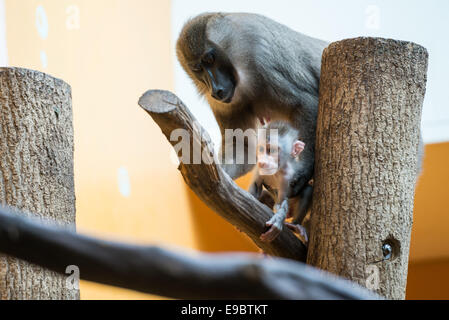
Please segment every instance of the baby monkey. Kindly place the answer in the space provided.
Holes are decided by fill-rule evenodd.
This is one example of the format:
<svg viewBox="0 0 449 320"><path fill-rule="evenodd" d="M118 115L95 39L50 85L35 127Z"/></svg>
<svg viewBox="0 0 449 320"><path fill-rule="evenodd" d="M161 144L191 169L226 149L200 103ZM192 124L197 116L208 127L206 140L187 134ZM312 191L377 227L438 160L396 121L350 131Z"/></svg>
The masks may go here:
<svg viewBox="0 0 449 320"><path fill-rule="evenodd" d="M310 184L306 184L301 190L297 190L295 183L297 176L301 174L302 167L299 160L301 152L304 150L305 144L298 139L299 135L299 131L295 129L285 122L277 121L263 126L263 130L259 130L257 141L257 164L251 185L249 191L252 195L272 208L273 206L273 201L267 201L267 195L271 196L274 201L274 216L265 224L270 229L261 235L260 240L267 242L272 242L281 232L286 218L294 217L292 223L286 223L287 226L295 232L301 234L306 244L308 240L306 229L301 225L311 202L313 188Z"/></svg>

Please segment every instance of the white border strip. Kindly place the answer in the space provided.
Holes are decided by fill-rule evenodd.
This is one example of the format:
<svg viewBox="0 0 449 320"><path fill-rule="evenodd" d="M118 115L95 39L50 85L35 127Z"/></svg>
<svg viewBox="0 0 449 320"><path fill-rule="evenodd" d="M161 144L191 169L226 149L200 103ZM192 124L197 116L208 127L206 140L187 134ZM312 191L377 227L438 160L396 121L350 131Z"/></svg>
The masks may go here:
<svg viewBox="0 0 449 320"><path fill-rule="evenodd" d="M0 0L0 66L8 66L8 54L7 50L6 31L6 21L5 4L4 0Z"/></svg>

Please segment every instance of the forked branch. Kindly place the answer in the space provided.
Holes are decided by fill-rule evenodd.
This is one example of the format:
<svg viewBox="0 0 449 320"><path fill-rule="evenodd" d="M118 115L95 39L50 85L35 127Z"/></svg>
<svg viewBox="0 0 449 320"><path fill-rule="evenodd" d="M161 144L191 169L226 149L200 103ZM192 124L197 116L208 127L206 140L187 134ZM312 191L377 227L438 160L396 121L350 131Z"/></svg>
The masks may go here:
<svg viewBox="0 0 449 320"><path fill-rule="evenodd" d="M200 150L203 160L198 164L186 163L181 160L179 169L185 181L201 200L217 213L251 238L258 247L268 254L300 261L306 261L307 249L300 240L287 228L271 243L262 242L259 238L262 233L266 231L265 223L269 220L273 213L269 208L261 203L246 191L239 188L221 168L213 151L212 143L208 134L198 123L194 117L178 97L169 91L149 90L139 99L139 104L153 119L159 126L163 133L173 146L177 145L179 141L170 138L174 130L181 129L188 133L190 150Z"/></svg>

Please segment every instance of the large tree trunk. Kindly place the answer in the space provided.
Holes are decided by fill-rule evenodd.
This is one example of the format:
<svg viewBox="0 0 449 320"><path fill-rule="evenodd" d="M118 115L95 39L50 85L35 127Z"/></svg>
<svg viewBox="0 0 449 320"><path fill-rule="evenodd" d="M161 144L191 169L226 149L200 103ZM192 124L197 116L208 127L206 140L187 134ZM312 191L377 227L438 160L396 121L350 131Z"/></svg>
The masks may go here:
<svg viewBox="0 0 449 320"><path fill-rule="evenodd" d="M333 43L323 52L320 88L320 97L317 130L314 199L311 222L311 235L308 253L308 263L357 282L390 299L403 299L405 295L414 194L418 161L417 153L419 144L421 113L425 89L428 54L424 48L414 43L374 38L356 38Z"/></svg>
<svg viewBox="0 0 449 320"><path fill-rule="evenodd" d="M39 217L52 219L61 224L75 226L75 201L73 171L73 137L71 95L71 90L69 85L60 80L39 72L16 68L0 68L0 202L33 214ZM8 256L0 256L0 299L79 299L79 291L67 285L65 276Z"/></svg>

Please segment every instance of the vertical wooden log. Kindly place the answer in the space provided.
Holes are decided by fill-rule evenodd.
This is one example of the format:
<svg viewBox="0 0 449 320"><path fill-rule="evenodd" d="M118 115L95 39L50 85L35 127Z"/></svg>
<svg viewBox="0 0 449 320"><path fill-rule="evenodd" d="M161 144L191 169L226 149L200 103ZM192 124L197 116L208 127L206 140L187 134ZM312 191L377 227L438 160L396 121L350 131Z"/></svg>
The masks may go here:
<svg viewBox="0 0 449 320"><path fill-rule="evenodd" d="M390 299L404 299L405 295L415 185L422 105L425 92L428 55L426 49L414 43L378 38L356 38L333 43L323 52L320 86L320 97L317 130L314 199L311 222L311 235L308 254L308 263L357 282Z"/></svg>
<svg viewBox="0 0 449 320"><path fill-rule="evenodd" d="M57 221L61 224L75 227L75 202L73 168L73 136L71 94L71 87L63 81L37 71L15 68L0 68L0 203L31 213L36 216ZM67 285L65 276L8 256L0 256L0 299L79 299L79 291Z"/></svg>

